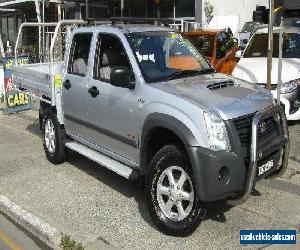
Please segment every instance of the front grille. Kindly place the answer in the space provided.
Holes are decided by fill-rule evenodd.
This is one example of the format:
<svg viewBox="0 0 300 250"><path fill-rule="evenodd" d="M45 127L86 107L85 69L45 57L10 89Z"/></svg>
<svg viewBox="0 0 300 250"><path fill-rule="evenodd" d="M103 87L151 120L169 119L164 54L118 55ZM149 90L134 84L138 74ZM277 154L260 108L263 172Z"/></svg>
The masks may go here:
<svg viewBox="0 0 300 250"><path fill-rule="evenodd" d="M226 81L222 82L219 82L208 85L207 88L212 91L215 90L225 88L234 86L234 82L232 81Z"/></svg>
<svg viewBox="0 0 300 250"><path fill-rule="evenodd" d="M292 105L290 107L289 114L291 115L295 113L299 110L299 107L296 107Z"/></svg>
<svg viewBox="0 0 300 250"><path fill-rule="evenodd" d="M242 147L249 147L251 143L252 127L252 122L254 115L255 114L251 114L244 116L233 119L233 122L239 137ZM258 143L262 143L273 138L272 136L276 136L279 134L278 123L275 118L272 116L260 122L258 126Z"/></svg>
<svg viewBox="0 0 300 250"><path fill-rule="evenodd" d="M239 136L242 147L246 147L250 145L251 140L252 122L254 115L255 114L252 114L240 117L239 117L233 120L235 127Z"/></svg>

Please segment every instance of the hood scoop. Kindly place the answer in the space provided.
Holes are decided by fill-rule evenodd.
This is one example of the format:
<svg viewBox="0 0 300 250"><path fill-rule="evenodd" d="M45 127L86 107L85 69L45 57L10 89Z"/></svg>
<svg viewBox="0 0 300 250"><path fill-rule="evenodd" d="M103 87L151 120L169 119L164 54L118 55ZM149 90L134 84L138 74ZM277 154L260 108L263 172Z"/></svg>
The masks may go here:
<svg viewBox="0 0 300 250"><path fill-rule="evenodd" d="M232 87L236 84L232 81L220 81L222 82L218 82L211 84L208 85L207 88L212 91L225 88L230 87Z"/></svg>

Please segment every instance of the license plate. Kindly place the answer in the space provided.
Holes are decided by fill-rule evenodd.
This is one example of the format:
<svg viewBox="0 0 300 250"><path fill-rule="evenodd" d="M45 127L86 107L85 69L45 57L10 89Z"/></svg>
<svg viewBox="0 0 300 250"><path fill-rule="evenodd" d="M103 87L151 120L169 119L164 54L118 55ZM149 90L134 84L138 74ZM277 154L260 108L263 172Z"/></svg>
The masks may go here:
<svg viewBox="0 0 300 250"><path fill-rule="evenodd" d="M274 161L272 160L269 161L261 166L258 167L258 176L260 176L264 175L264 174L272 169L274 165Z"/></svg>

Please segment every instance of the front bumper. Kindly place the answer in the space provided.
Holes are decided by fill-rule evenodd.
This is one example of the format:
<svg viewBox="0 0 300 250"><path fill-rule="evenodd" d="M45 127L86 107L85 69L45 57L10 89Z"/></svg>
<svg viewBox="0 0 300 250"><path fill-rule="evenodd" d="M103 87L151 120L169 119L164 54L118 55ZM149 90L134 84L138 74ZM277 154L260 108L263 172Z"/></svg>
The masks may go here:
<svg viewBox="0 0 300 250"><path fill-rule="evenodd" d="M227 124L232 146L232 152L218 152L198 147L188 147L187 150L192 163L195 182L198 194L202 201L214 201L228 198L239 194L239 198L230 201L233 205L242 203L248 198L253 188L258 180L257 175L257 168L271 159L274 161L274 167L267 175L282 175L287 166L287 162L289 150L289 143L288 132L284 112L278 105L272 108L261 112L257 112L253 119L252 126L252 130L257 132L252 134L250 151L250 155L247 157L241 146L237 132L228 124ZM275 137L262 143L258 143L258 126L261 120L279 113L280 118L278 122L280 123L280 135Z"/></svg>
<svg viewBox="0 0 300 250"><path fill-rule="evenodd" d="M198 147L189 147L188 150L189 157L193 166L193 172L196 185L199 197L203 201L214 201L224 199L229 197L235 193L239 191L243 190L243 186L246 174L246 169L245 164L241 158L236 153L230 152L216 152L211 150ZM230 180L222 183L219 179L219 173L223 167L227 167L230 175Z"/></svg>

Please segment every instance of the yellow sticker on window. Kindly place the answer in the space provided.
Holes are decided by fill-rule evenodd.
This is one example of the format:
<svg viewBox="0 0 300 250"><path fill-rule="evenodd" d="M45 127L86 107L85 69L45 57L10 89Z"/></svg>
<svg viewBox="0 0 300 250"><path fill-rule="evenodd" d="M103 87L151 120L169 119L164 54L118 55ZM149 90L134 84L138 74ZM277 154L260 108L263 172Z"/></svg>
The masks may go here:
<svg viewBox="0 0 300 250"><path fill-rule="evenodd" d="M60 88L62 83L62 78L60 74L56 74L54 77L54 82L55 88Z"/></svg>
<svg viewBox="0 0 300 250"><path fill-rule="evenodd" d="M179 36L179 34L177 33L170 33L169 36L170 39L177 39Z"/></svg>

